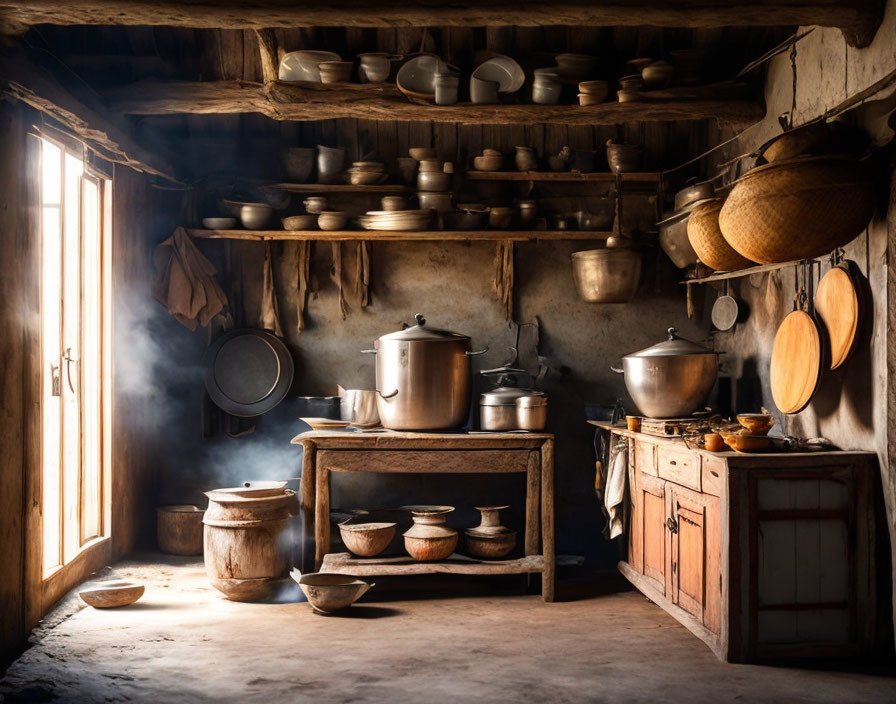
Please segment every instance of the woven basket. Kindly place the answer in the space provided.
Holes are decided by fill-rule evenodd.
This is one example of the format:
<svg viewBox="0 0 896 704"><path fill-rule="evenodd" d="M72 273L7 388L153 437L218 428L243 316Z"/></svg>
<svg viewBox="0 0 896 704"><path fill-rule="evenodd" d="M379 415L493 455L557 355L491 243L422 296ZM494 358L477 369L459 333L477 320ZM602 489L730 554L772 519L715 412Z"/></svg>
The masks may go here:
<svg viewBox="0 0 896 704"><path fill-rule="evenodd" d="M722 207L723 199L716 198L696 206L692 211L689 217L687 227L688 238L700 261L714 270L729 271L740 270L755 263L742 256L729 245L722 235L719 225L719 213Z"/></svg>
<svg viewBox="0 0 896 704"><path fill-rule="evenodd" d="M873 215L874 205L872 184L864 166L852 160L827 157L804 157L777 162L753 169L737 182L724 204L719 215L719 224L725 240L740 254L756 262L767 264L819 257L850 242L864 229Z"/></svg>

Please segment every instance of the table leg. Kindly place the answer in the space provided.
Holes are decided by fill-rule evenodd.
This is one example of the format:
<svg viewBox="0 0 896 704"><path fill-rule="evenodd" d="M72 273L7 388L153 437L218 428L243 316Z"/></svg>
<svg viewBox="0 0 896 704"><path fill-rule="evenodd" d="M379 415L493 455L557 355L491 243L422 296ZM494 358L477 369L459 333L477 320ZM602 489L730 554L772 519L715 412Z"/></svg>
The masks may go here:
<svg viewBox="0 0 896 704"><path fill-rule="evenodd" d="M525 552L526 556L538 554L540 538L539 533L540 520L539 516L540 502L541 470L540 472L541 458L540 453L536 451L529 452L527 471L525 530Z"/></svg>
<svg viewBox="0 0 896 704"><path fill-rule="evenodd" d="M310 545L314 531L315 476L316 456L316 444L302 441L303 452L300 485L300 504L302 519L301 550L301 570L305 572L313 570L312 558Z"/></svg>
<svg viewBox="0 0 896 704"><path fill-rule="evenodd" d="M544 601L550 602L554 601L555 588L555 543L554 510L554 453L553 440L549 439L544 442L541 451L541 468L542 550L544 558L544 568L542 574L542 593Z"/></svg>
<svg viewBox="0 0 896 704"><path fill-rule="evenodd" d="M330 470L324 467L318 467L316 472L315 509L314 521L315 531L315 569L319 570L323 560L329 549L330 541Z"/></svg>

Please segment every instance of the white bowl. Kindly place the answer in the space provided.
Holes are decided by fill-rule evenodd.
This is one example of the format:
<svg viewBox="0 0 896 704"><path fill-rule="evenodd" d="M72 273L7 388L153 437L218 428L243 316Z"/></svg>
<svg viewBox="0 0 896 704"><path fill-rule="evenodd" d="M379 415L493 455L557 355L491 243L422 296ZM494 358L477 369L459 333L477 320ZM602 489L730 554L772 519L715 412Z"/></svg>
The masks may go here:
<svg viewBox="0 0 896 704"><path fill-rule="evenodd" d="M280 63L278 73L278 79L282 81L304 81L317 82L321 81L318 64L325 61L340 61L341 57L333 52L309 50L302 50L285 54Z"/></svg>
<svg viewBox="0 0 896 704"><path fill-rule="evenodd" d="M518 63L511 58L503 55L498 55L482 63L473 71L472 76L481 80L498 82L498 92L514 92L523 86L525 78L525 73Z"/></svg>

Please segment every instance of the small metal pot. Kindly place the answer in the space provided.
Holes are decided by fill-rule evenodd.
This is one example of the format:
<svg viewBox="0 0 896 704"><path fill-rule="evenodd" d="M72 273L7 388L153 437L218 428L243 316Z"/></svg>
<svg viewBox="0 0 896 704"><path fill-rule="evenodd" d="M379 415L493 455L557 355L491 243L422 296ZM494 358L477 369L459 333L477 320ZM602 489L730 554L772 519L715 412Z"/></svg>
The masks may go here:
<svg viewBox="0 0 896 704"><path fill-rule="evenodd" d="M537 431L544 430L547 420L547 398L543 395L532 395L517 398L515 402L516 416L517 427L522 430Z"/></svg>
<svg viewBox="0 0 896 704"><path fill-rule="evenodd" d="M452 193L448 192L418 192L418 199L420 208L433 210L440 213L449 212L452 208Z"/></svg>
<svg viewBox="0 0 896 704"><path fill-rule="evenodd" d="M488 431L497 431L514 430L518 428L517 421L516 403L517 399L533 395L538 393L529 389L505 386L496 388L480 395L480 429Z"/></svg>
<svg viewBox="0 0 896 704"><path fill-rule="evenodd" d="M470 356L482 354L488 349L472 352L469 336L427 327L425 318L418 314L415 318L417 325L380 337L374 344L375 349L364 352L377 354L376 367L377 408L382 426L396 430L433 430L455 428L464 424L469 413L471 389Z"/></svg>
<svg viewBox="0 0 896 704"><path fill-rule="evenodd" d="M599 249L580 251L572 253L573 277L578 294L583 301L590 303L622 303L630 301L636 293L639 287L643 254L637 249L625 247L606 247Z"/></svg>
<svg viewBox="0 0 896 704"><path fill-rule="evenodd" d="M619 144L614 143L609 139L606 146L608 164L611 171L615 173L621 173L634 172L638 170L640 166L641 154L641 145Z"/></svg>
<svg viewBox="0 0 896 704"><path fill-rule="evenodd" d="M718 354L712 350L680 337L674 328L668 328L668 340L623 357L623 369L612 368L616 373L624 373L626 386L636 406L646 417L667 418L684 417L699 409L706 400L716 380L718 369Z"/></svg>
<svg viewBox="0 0 896 704"><path fill-rule="evenodd" d="M662 249L676 266L680 269L684 269L696 263L698 259L697 255L690 243L687 233L687 225L690 214L690 208L680 212L673 213L657 224L659 231L659 242Z"/></svg>

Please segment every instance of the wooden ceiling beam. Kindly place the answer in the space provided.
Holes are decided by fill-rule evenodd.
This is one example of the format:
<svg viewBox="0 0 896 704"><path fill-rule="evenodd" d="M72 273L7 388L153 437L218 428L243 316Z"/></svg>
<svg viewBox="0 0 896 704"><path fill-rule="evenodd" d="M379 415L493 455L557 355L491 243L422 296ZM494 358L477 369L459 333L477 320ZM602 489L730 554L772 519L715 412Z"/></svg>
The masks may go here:
<svg viewBox="0 0 896 704"><path fill-rule="evenodd" d="M35 52L22 49L5 49L0 52L0 93L25 103L50 117L68 129L88 147L104 158L152 175L179 182L174 167L163 155L164 151L155 144L152 149L143 147L135 141L125 120L108 109L97 96L85 90L79 91L77 96L62 84L40 55Z"/></svg>
<svg viewBox="0 0 896 704"><path fill-rule="evenodd" d="M609 102L594 106L515 104L463 104L440 106L411 102L399 92L394 84L333 84L273 82L266 84L238 81L198 82L147 81L110 89L102 94L111 108L125 114L138 115L259 113L278 120L315 121L338 118L420 121L480 124L608 124L713 118L725 123L746 124L763 118L764 110L755 100L743 99L743 91L732 83L678 90L665 102Z"/></svg>
<svg viewBox="0 0 896 704"><path fill-rule="evenodd" d="M821 25L841 28L852 40L869 41L882 15L883 0L454 0L448 3L441 0L263 0L251 3L235 0L0 0L0 28L7 33L18 33L36 24L77 25L163 25L179 27L241 29L285 28L304 26L390 27L399 26L519 26L560 25L693 27Z"/></svg>

